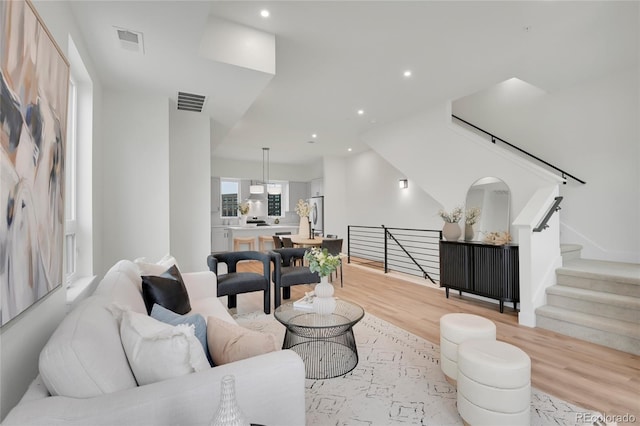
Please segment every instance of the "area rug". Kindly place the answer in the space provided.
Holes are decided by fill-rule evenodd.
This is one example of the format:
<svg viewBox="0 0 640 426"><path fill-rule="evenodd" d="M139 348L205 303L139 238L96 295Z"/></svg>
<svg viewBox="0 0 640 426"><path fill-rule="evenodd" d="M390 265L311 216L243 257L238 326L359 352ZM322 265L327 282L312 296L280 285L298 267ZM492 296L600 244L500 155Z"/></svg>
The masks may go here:
<svg viewBox="0 0 640 426"><path fill-rule="evenodd" d="M354 328L358 348L359 362L355 369L343 376L325 380L306 380L306 412L308 425L364 426L383 425L430 425L439 426L464 424L456 409L456 389L446 381L439 364L439 347L423 339L370 314L366 315ZM559 425L577 425L577 413L594 413L532 388L531 425L536 426ZM236 316L238 323L247 328L273 334L279 341L283 340L285 328L271 316L261 312Z"/></svg>

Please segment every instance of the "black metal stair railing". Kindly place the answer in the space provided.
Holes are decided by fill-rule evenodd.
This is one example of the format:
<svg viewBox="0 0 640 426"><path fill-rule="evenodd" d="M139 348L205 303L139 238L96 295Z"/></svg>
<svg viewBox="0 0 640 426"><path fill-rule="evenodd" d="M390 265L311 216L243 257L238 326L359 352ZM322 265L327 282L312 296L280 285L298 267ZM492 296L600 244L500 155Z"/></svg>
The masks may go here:
<svg viewBox="0 0 640 426"><path fill-rule="evenodd" d="M441 237L441 230L435 230L408 228L378 227L349 225L348 230L348 236L347 247L348 263L355 263L381 269L386 273L392 270L398 272L419 276L429 280L434 283L439 280L439 241Z"/></svg>
<svg viewBox="0 0 640 426"><path fill-rule="evenodd" d="M575 176L540 158L513 144L508 142L489 132L457 116L452 113L452 117L469 126L487 135L491 138L491 142L495 144L498 140L511 148L543 164L560 173L563 179L570 178L582 184L586 184L586 181L580 179ZM566 183L566 181L562 183Z"/></svg>
<svg viewBox="0 0 640 426"><path fill-rule="evenodd" d="M533 229L533 232L540 232L549 227L547 223L553 214L562 209L559 206L564 197L560 196L554 198L554 203L551 205L546 214L540 222L537 227Z"/></svg>

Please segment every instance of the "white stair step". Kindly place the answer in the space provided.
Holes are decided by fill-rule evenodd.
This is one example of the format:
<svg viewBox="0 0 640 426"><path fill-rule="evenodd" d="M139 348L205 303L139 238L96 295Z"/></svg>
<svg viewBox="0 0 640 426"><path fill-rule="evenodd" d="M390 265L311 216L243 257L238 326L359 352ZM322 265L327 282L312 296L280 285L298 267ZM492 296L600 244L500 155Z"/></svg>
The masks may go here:
<svg viewBox="0 0 640 426"><path fill-rule="evenodd" d="M577 244L561 244L560 247L561 255L564 263L565 262L573 259L577 259L581 257L582 246Z"/></svg>
<svg viewBox="0 0 640 426"><path fill-rule="evenodd" d="M640 326L640 298L582 289L556 285L546 289L548 305L569 310L615 319L636 323Z"/></svg>
<svg viewBox="0 0 640 426"><path fill-rule="evenodd" d="M640 265L631 263L610 262L604 261L585 259L576 259L565 262L563 267L556 270L557 284L560 285L618 294L627 296L640 297Z"/></svg>
<svg viewBox="0 0 640 426"><path fill-rule="evenodd" d="M536 309L536 317L537 327L546 329L580 339L634 354L640 355L640 328L637 324L569 310L547 305Z"/></svg>

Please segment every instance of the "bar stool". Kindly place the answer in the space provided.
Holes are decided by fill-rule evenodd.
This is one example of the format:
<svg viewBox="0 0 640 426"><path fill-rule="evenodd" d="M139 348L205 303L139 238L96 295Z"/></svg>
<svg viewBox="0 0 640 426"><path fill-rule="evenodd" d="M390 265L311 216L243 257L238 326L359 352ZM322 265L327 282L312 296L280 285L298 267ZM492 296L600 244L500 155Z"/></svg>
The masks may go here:
<svg viewBox="0 0 640 426"><path fill-rule="evenodd" d="M262 235L258 237L259 243L259 249L260 251L264 251L268 250L275 249L274 243L273 236L269 235ZM266 244L270 244L269 245L268 249L265 245Z"/></svg>
<svg viewBox="0 0 640 426"><path fill-rule="evenodd" d="M241 249L241 245L243 244L247 244L248 246L247 250L251 251L255 251L255 237L235 237L234 240L234 251L240 251Z"/></svg>

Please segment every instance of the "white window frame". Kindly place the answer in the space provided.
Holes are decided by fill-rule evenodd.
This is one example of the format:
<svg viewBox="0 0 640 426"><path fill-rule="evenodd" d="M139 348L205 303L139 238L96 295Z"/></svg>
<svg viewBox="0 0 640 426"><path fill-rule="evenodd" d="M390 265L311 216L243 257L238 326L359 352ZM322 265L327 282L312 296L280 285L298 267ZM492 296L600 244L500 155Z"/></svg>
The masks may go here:
<svg viewBox="0 0 640 426"><path fill-rule="evenodd" d="M78 111L77 107L78 99L77 83L73 77L69 80L69 93L67 117L67 132L65 162L65 225L64 264L65 282L69 287L78 276L77 247L77 141Z"/></svg>

